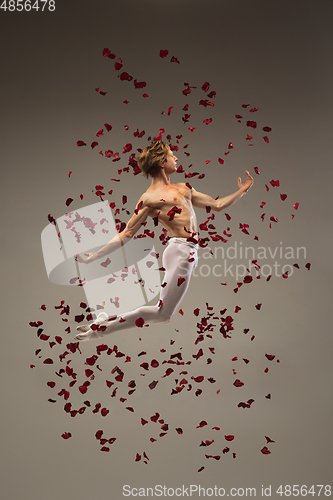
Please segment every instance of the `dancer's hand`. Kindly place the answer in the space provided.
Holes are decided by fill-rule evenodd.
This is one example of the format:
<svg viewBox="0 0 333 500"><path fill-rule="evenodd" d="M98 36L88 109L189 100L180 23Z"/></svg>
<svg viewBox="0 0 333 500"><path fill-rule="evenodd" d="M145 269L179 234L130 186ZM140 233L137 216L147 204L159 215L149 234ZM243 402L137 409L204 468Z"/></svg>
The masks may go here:
<svg viewBox="0 0 333 500"><path fill-rule="evenodd" d="M96 253L84 253L85 256L87 256L87 258L83 258L78 252L75 256L75 260L81 263L83 263L87 264L93 262L95 259L96 261Z"/></svg>
<svg viewBox="0 0 333 500"><path fill-rule="evenodd" d="M247 170L245 171L246 175L246 180L243 184L241 181L241 179L242 178L238 177L238 186L240 190L241 188L244 192L245 193L250 189L254 182L252 177Z"/></svg>

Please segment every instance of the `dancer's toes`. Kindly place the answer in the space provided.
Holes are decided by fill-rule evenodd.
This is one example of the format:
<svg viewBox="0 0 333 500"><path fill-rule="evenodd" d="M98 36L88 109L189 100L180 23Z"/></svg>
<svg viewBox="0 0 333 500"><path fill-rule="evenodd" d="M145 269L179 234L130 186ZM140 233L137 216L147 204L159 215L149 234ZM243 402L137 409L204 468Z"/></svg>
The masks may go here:
<svg viewBox="0 0 333 500"><path fill-rule="evenodd" d="M74 337L75 340L80 341L86 341L93 340L101 338L102 334L103 333L96 330L89 329L87 332L78 334Z"/></svg>
<svg viewBox="0 0 333 500"><path fill-rule="evenodd" d="M76 330L81 333L86 333L90 330L92 325L101 325L104 321L108 319L108 315L104 312L101 312L97 317L94 323L93 323L89 325L81 325L76 327Z"/></svg>
<svg viewBox="0 0 333 500"><path fill-rule="evenodd" d="M83 333L84 333L90 330L90 326L88 325L80 325L82 326L77 326L76 329L78 332Z"/></svg>

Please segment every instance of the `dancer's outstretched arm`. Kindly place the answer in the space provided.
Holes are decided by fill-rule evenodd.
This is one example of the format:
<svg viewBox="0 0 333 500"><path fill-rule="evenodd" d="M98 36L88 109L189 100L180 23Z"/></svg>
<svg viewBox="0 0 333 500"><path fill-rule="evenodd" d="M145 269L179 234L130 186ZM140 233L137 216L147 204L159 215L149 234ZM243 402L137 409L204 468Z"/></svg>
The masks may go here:
<svg viewBox="0 0 333 500"><path fill-rule="evenodd" d="M199 192L192 188L192 203L194 207L200 208L211 207L212 210L219 211L223 210L237 202L250 188L253 184L253 178L246 169L246 180L243 184L240 177L238 177L238 185L239 189L234 193L222 198L214 199L208 195Z"/></svg>
<svg viewBox="0 0 333 500"><path fill-rule="evenodd" d="M88 264L105 256L117 250L132 238L146 220L149 214L151 208L147 203L147 198L145 194L143 194L140 199L135 210L135 212L128 222L124 230L120 233L114 236L106 245L96 252L92 253L83 253L88 257L86 258L82 257L78 252L74 258L79 262Z"/></svg>

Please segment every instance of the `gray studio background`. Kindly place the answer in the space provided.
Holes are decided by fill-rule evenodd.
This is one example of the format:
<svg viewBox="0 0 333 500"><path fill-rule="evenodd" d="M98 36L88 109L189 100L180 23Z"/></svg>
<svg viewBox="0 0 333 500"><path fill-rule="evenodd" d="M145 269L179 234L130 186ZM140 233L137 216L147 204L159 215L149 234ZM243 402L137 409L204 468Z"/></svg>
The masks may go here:
<svg viewBox="0 0 333 500"><path fill-rule="evenodd" d="M206 487L255 487L259 497L262 485L277 488L280 484L329 485L332 478L332 407L331 236L332 28L332 1L237 0L101 1L56 0L55 12L0 12L1 40L1 213L2 241L1 300L1 496L3 500L121 498L124 484L136 487L199 485ZM92 403L100 402L111 410L107 417L90 413L72 418L62 410L64 399L55 395L62 387L60 378L54 390L46 385L61 365L47 366L33 354L40 347L44 356L53 354L28 322L41 320L48 336L63 335L68 343L74 336L64 334L65 325L75 329L74 315L82 313L78 304L85 299L81 288L56 286L47 279L39 237L49 215L60 218L68 209L64 201L72 197L71 210L100 201L93 192L97 183L115 191L108 199L121 207L122 194L128 195L127 209L131 212L148 183L143 177L117 173L127 162L113 162L98 154L99 149L122 152L123 145L132 141L134 149L146 146L148 135L156 135L162 126L173 137L183 134L178 158L185 169L207 174L204 179L189 179L193 187L214 197L227 195L237 190L237 178L248 168L255 178L253 189L228 211L232 219L217 213L214 223L219 233L230 227L230 243L252 245L257 234L260 246L306 247L306 258L295 259L300 267L287 279L257 280L234 293L235 280L215 277L194 277L182 305L184 316L177 314L170 325L115 335L109 342L133 357L124 372L142 384L125 404L135 407L134 414L126 411L118 398L110 399L105 383L116 360L101 358L103 373L87 394ZM188 375L214 377L216 384L202 383L203 394L196 398L192 391L170 396L175 380L161 378L165 365L146 375L147 383L157 377L160 383L152 392L142 381L137 354L144 349L146 361L156 358L160 361L181 350L184 360L192 360ZM206 312L206 301L217 315L224 307L235 318L232 339L221 339L218 320L211 340L194 346L197 332L194 308L200 308L199 320ZM111 60L101 57L105 46L123 60L124 70L148 86L141 90L118 79ZM149 419L157 410L169 425L168 435L150 444L149 437L159 434L152 424L141 426L140 417ZM216 93L215 108L198 106L198 100L207 98L200 86L207 80ZM108 453L102 453L93 433L102 428L106 437L118 437ZM82 369L85 358L94 354L96 342L82 344L82 356L72 357L77 370ZM72 307L68 324L64 325L55 306L63 300ZM184 125L181 119L186 102L190 104L191 121ZM96 132L109 122L113 130L97 140ZM197 87L186 99L182 93L184 82ZM256 400L250 409L237 408L238 401ZM135 455L147 452L149 463L135 462ZM280 188L264 189L271 179L280 179ZM216 347L212 365L207 365L208 347ZM239 231L239 223L250 224L250 237ZM255 131L244 124L246 120L257 119L258 127ZM146 129L146 137L134 140L133 131ZM206 355L196 362L192 357L202 346ZM205 211L196 210L199 224L206 219ZM232 385L236 377L246 383L241 389ZM202 440L216 440L210 447L199 447ZM223 435L234 434L236 439L229 445ZM246 133L253 135L253 148L245 141ZM221 460L205 459L205 454L221 455ZM259 451L267 444L272 454L264 455ZM184 182L184 176L176 173L173 182ZM168 58L161 59L159 50L168 49ZM265 353L277 355L272 363L265 358ZM195 429L203 419L209 424L203 429ZM268 135L261 132L264 125L273 128ZM280 219L269 228L269 216ZM214 122L205 126L201 120L212 117ZM87 147L76 147L77 140L86 141ZM66 441L60 436L66 431L73 435ZM97 149L89 148L93 140L100 141ZM102 96L94 91L98 87L109 94ZM235 148L224 157L230 141ZM241 125L235 118L235 113L244 116ZM178 435L174 428L183 427L184 435ZM260 168L260 176L254 174L253 166ZM280 192L289 195L282 203ZM232 451L221 454L227 444ZM243 310L233 314L236 304ZM172 55L181 63L169 62ZM56 405L46 401L55 396ZM197 126L192 134L186 127ZM275 443L265 443L268 435ZM268 145L261 136L269 135ZM259 312L254 305L263 303ZM120 184L109 179L121 178Z"/></svg>

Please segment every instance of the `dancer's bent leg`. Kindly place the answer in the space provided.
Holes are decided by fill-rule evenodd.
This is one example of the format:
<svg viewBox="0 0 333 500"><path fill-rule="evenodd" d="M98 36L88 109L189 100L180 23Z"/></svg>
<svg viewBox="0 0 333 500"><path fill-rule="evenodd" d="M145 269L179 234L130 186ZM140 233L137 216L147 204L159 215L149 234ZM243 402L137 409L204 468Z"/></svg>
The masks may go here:
<svg viewBox="0 0 333 500"><path fill-rule="evenodd" d="M152 306L142 306L130 312L120 315L109 321L104 321L103 313L100 314L95 322L98 326L83 333L78 334L75 338L77 340L93 340L118 331L132 328L136 326L136 320L141 317L146 324L163 323L167 323L170 321L187 290L192 272L197 263L197 246L192 244L181 238L171 238L168 245L163 254L162 263L165 269L164 282L167 285L161 287L160 298L159 304Z"/></svg>

